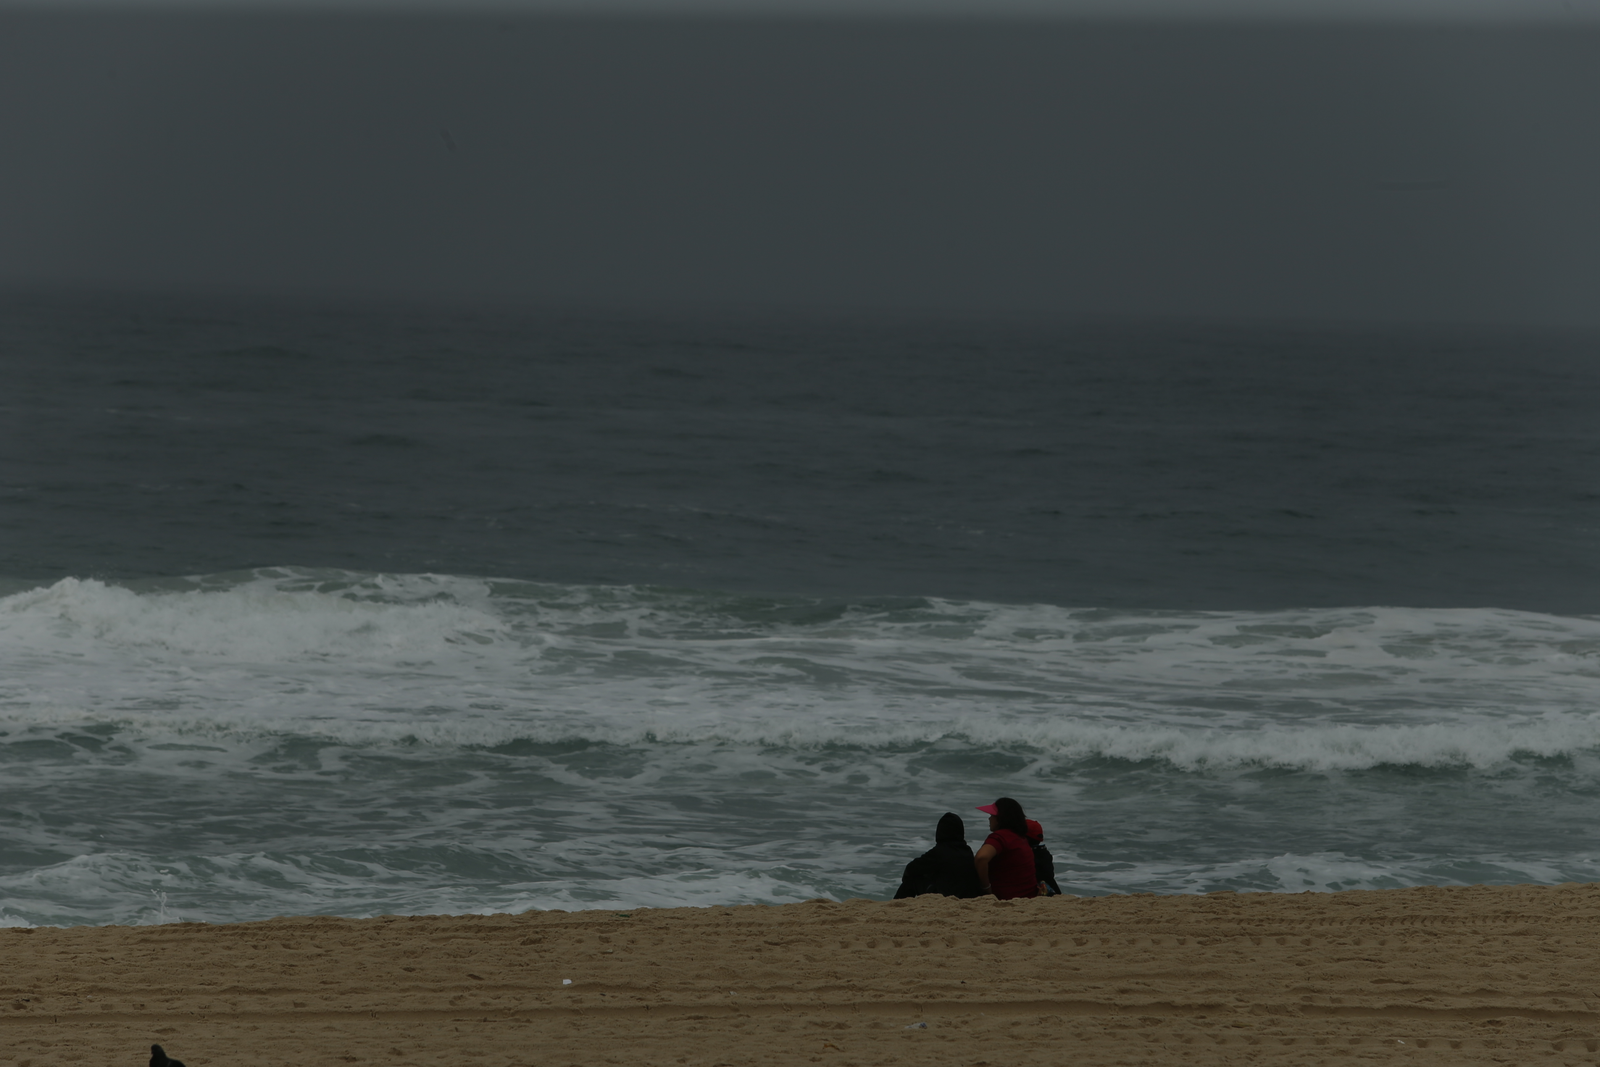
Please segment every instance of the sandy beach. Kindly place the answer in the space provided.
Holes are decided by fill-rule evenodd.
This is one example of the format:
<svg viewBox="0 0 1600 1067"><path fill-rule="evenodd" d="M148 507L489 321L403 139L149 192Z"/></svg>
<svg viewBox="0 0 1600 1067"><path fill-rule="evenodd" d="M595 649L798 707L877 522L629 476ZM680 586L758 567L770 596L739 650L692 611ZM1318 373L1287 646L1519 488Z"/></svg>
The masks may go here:
<svg viewBox="0 0 1600 1067"><path fill-rule="evenodd" d="M1014 902L946 900L810 902L787 905L453 917L285 918L252 924L0 929L0 1006L6 1059L20 1067L140 1067L153 1041L190 1066L341 1064L625 1065L860 1064L1101 1064L1409 1062L1594 1064L1600 1052L1600 886L1419 888L1332 894L1101 897Z"/></svg>

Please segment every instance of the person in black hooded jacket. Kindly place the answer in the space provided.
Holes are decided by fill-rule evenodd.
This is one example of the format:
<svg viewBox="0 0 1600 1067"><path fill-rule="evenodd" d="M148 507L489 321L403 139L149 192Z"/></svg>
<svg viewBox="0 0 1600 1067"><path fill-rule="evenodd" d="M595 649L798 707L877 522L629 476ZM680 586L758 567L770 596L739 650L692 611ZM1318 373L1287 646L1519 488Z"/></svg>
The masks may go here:
<svg viewBox="0 0 1600 1067"><path fill-rule="evenodd" d="M974 898L982 895L975 868L972 850L965 840L964 823L958 814L947 812L936 825L936 846L907 864L895 900L931 893L964 898Z"/></svg>

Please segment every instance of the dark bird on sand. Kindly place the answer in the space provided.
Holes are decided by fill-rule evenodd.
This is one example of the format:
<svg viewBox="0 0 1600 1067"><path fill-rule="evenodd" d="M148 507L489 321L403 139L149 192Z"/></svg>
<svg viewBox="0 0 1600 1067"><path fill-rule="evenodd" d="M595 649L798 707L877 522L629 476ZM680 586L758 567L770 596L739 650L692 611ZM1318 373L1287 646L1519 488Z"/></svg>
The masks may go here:
<svg viewBox="0 0 1600 1067"><path fill-rule="evenodd" d="M186 1067L181 1061L170 1058L159 1044L151 1045L150 1067Z"/></svg>

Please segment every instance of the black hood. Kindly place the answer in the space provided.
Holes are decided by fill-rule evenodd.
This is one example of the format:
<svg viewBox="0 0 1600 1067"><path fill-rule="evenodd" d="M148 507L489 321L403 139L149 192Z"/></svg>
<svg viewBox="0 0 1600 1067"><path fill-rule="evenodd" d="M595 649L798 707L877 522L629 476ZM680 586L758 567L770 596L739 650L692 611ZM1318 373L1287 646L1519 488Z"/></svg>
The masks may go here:
<svg viewBox="0 0 1600 1067"><path fill-rule="evenodd" d="M936 843L965 843L965 837L964 822L960 816L952 812L947 812L939 821L936 831Z"/></svg>

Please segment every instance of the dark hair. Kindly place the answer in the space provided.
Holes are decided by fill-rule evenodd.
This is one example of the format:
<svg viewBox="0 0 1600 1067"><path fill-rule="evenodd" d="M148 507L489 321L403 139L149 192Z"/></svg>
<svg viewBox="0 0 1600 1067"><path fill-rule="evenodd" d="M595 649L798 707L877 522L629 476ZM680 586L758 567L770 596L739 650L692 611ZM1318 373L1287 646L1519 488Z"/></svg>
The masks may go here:
<svg viewBox="0 0 1600 1067"><path fill-rule="evenodd" d="M1022 837L1026 840L1028 835L1025 816L1022 806L1015 800L1008 797L1003 797L996 800L995 805L997 809L996 816L998 828L1010 830Z"/></svg>
<svg viewBox="0 0 1600 1067"><path fill-rule="evenodd" d="M960 816L954 813L948 812L939 819L936 831L936 843L949 842L965 844L965 834L964 823Z"/></svg>

